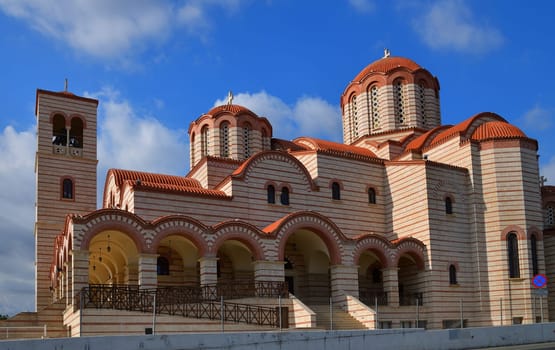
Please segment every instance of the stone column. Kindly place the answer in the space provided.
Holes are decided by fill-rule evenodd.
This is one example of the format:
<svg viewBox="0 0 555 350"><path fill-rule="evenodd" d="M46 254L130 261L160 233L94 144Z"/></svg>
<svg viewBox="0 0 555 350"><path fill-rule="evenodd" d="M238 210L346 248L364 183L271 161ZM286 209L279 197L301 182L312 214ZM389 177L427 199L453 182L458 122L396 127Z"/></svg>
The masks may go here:
<svg viewBox="0 0 555 350"><path fill-rule="evenodd" d="M83 288L88 287L89 283L89 251L85 250L74 250L70 253L72 257L72 272L67 272L72 274L71 278L72 282L71 291L72 305L76 306L77 301L76 297L80 292Z"/></svg>
<svg viewBox="0 0 555 350"><path fill-rule="evenodd" d="M333 302L337 302L342 299L342 295L346 294L358 298L359 294L358 273L358 267L355 265L330 265L331 290L331 294Z"/></svg>
<svg viewBox="0 0 555 350"><path fill-rule="evenodd" d="M258 296L271 296L276 297L287 290L284 287L285 276L284 263L283 261L269 261L260 260L253 262L254 276L257 290L256 292ZM263 283L265 282L277 282L275 283Z"/></svg>
<svg viewBox="0 0 555 350"><path fill-rule="evenodd" d="M388 306L398 307L399 305L398 272L398 267L391 267L382 269L383 283L384 292L388 293L387 294Z"/></svg>
<svg viewBox="0 0 555 350"><path fill-rule="evenodd" d="M216 285L218 280L217 271L217 267L218 257L203 257L199 259L200 267L200 286Z"/></svg>
<svg viewBox="0 0 555 350"><path fill-rule="evenodd" d="M139 288L142 289L157 288L157 254L139 254L138 274L139 284Z"/></svg>

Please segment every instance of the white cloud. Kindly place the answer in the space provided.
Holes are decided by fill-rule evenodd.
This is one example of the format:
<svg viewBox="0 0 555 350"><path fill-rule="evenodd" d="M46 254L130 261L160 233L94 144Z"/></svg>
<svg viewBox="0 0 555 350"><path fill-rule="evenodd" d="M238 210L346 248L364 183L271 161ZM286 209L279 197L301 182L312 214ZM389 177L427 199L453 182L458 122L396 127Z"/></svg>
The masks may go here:
<svg viewBox="0 0 555 350"><path fill-rule="evenodd" d="M423 15L415 19L412 23L413 27L427 45L434 49L444 49L479 54L493 50L501 46L504 41L503 35L497 29L484 24L477 23L472 12L466 5L466 3L460 0L447 0L435 2L432 6L431 5Z"/></svg>
<svg viewBox="0 0 555 350"><path fill-rule="evenodd" d="M289 105L276 96L271 95L264 91L253 93L238 93L234 98L233 103L244 106L259 115L268 118L274 129L273 136L278 138L291 139L302 136L309 136L337 141L341 140L342 131L341 122L341 113L340 108L332 105L320 98L316 97L303 97L297 100L294 105ZM221 105L227 103L225 98L216 101L214 105Z"/></svg>
<svg viewBox="0 0 555 350"><path fill-rule="evenodd" d="M236 12L244 0L186 0L178 9L173 1L167 0L99 0L95 1L77 0L60 0L56 1L42 0L0 0L0 10L9 15L28 22L30 26L43 34L65 43L79 53L102 59L114 59L125 62L135 53L143 50L150 45L162 42L180 26L185 26L192 32L205 36L204 32L197 29L208 29L210 21L207 12L207 8L218 7L230 13Z"/></svg>
<svg viewBox="0 0 555 350"><path fill-rule="evenodd" d="M358 12L364 13L368 13L374 11L375 9L375 4L370 0L349 0L350 5L355 8Z"/></svg>
<svg viewBox="0 0 555 350"><path fill-rule="evenodd" d="M523 117L522 116L524 126L528 129L541 131L549 129L553 125L551 120L554 112L537 105L525 113Z"/></svg>
<svg viewBox="0 0 555 350"><path fill-rule="evenodd" d="M138 115L128 101L120 97L119 92L105 87L102 91L86 95L92 96L99 99L99 128L98 151L99 166L98 170L99 190L101 191L103 186L107 169L112 168L119 168L171 174L185 174L188 167L188 143L186 130L173 130L161 124L159 120L149 115ZM103 200L99 196L99 201Z"/></svg>
<svg viewBox="0 0 555 350"><path fill-rule="evenodd" d="M24 310L32 311L34 307L34 238L33 234L35 185L34 166L34 159L36 147L36 142L34 129L20 132L8 125L0 134L0 159L5 160L0 168L0 242L0 255L5 263L0 264L0 281L4 281L0 286L0 314L12 314Z"/></svg>

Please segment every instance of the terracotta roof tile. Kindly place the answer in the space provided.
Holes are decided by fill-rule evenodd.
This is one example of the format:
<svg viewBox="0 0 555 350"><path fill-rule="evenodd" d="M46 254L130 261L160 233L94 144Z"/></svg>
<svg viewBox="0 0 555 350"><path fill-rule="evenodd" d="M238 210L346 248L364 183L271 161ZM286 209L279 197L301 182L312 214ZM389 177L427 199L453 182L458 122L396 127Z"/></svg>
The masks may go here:
<svg viewBox="0 0 555 350"><path fill-rule="evenodd" d="M486 112L482 112L484 113L479 113L456 125L438 134L429 144L439 143L444 141L456 135L462 135L466 137L471 137L467 133L472 124L479 119L495 120L500 121L506 122L506 120L500 116L494 113Z"/></svg>
<svg viewBox="0 0 555 350"><path fill-rule="evenodd" d="M499 121L492 121L483 124L478 127L472 134L471 139L479 141L496 138L513 138L526 137L526 135L517 127L511 124L505 122Z"/></svg>
<svg viewBox="0 0 555 350"><path fill-rule="evenodd" d="M150 183L164 185L171 185L180 187L197 188L202 188L202 186L198 180L182 176L159 174L139 171L116 169L110 169L107 176L114 175L116 183L120 187L124 181L129 180L133 181L140 180L141 183Z"/></svg>
<svg viewBox="0 0 555 350"><path fill-rule="evenodd" d="M209 115L215 116L218 114L225 112L229 112L235 115L239 114L240 113L246 113L254 115L257 115L247 108L239 105L229 104L225 104L227 105L222 105L212 108L209 112L205 113Z"/></svg>
<svg viewBox="0 0 555 350"><path fill-rule="evenodd" d="M410 141L405 147L405 151L418 150L425 146L437 135L443 131L452 127L452 125L443 125L430 130L423 134Z"/></svg>
<svg viewBox="0 0 555 350"><path fill-rule="evenodd" d="M365 148L328 141L314 138L306 137L302 137L294 140L293 142L306 148L314 150L328 151L338 153L344 153L357 155L374 158L378 158L375 153Z"/></svg>
<svg viewBox="0 0 555 350"><path fill-rule="evenodd" d="M380 59L370 64L361 71L354 79L354 81L358 81L362 80L365 76L373 72L384 73L388 73L393 70L401 67L406 68L411 71L419 70L421 66L409 59L402 57L395 57L391 56L384 58Z"/></svg>

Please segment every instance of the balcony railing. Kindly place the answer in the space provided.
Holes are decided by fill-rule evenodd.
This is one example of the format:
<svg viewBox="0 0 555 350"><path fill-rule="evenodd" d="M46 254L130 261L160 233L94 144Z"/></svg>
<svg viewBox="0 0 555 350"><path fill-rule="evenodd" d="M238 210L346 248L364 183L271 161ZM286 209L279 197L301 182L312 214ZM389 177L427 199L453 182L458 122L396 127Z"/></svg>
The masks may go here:
<svg viewBox="0 0 555 350"><path fill-rule="evenodd" d="M359 300L365 304L372 307L372 306L376 305L376 303L381 306L389 305L388 304L387 292L375 292L363 291L359 291Z"/></svg>
<svg viewBox="0 0 555 350"><path fill-rule="evenodd" d="M399 295L399 304L402 306L407 306L418 305L422 306L424 304L423 301L423 293L419 292L415 293L412 293Z"/></svg>
<svg viewBox="0 0 555 350"><path fill-rule="evenodd" d="M89 308L122 310L152 313L155 306L156 313L196 318L221 319L228 321L279 327L279 308L265 307L237 303L223 302L223 300L250 297L261 297L274 298L288 296L286 282L256 282L249 285L231 285L166 287L162 287L154 289L141 289L137 286L119 285L91 285L80 292L78 296L78 308Z"/></svg>

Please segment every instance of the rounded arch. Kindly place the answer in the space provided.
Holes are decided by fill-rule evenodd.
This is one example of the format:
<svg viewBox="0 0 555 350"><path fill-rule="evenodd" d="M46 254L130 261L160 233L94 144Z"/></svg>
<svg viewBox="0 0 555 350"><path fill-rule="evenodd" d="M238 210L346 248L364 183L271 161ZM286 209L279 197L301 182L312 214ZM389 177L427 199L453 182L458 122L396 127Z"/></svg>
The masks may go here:
<svg viewBox="0 0 555 350"><path fill-rule="evenodd" d="M330 260L333 265L341 264L343 250L342 243L347 239L337 226L329 219L320 214L313 212L298 212L289 215L279 221L279 224L273 232L278 243L279 241L278 252L279 260L284 260L285 246L289 237L297 231L303 229L309 230L318 236L325 244L330 255Z"/></svg>
<svg viewBox="0 0 555 350"><path fill-rule="evenodd" d="M263 151L258 153L257 153L246 160L232 175L232 177L242 179L248 176L252 168L262 161L267 160L275 160L288 163L298 170L303 175L310 190L314 191L318 189L318 187L314 182L307 168L296 158L288 153L276 151Z"/></svg>
<svg viewBox="0 0 555 350"><path fill-rule="evenodd" d="M520 226L516 225L509 225L503 230L502 230L500 239L503 241L507 240L507 236L512 233L516 234L518 240L525 240L527 239L527 235L526 233Z"/></svg>
<svg viewBox="0 0 555 350"><path fill-rule="evenodd" d="M213 227L215 240L210 249L210 255L215 256L220 248L226 241L235 240L244 244L251 252L256 260L266 260L267 256L260 232L256 227L248 223L237 221L224 222Z"/></svg>
<svg viewBox="0 0 555 350"><path fill-rule="evenodd" d="M62 119L63 117L63 122L64 126L70 126L69 123L69 119L67 116L67 114L61 111L54 111L50 113L49 117L49 121L52 125L54 123L54 119L58 116L60 116Z"/></svg>
<svg viewBox="0 0 555 350"><path fill-rule="evenodd" d="M101 209L81 218L73 218L74 223L84 224L85 229L81 232L79 241L74 242L78 249L83 250L88 250L90 242L97 234L110 230L118 231L130 237L134 243L139 253L147 252L149 244L144 238L143 233L146 223L134 214L125 211L114 209Z"/></svg>
<svg viewBox="0 0 555 350"><path fill-rule="evenodd" d="M209 230L205 225L198 221L189 217L179 216L169 216L153 222L155 235L152 242L149 252L154 253L156 252L162 240L167 237L174 235L184 237L193 243L199 251L201 257L206 255L209 250L208 244L202 234Z"/></svg>
<svg viewBox="0 0 555 350"><path fill-rule="evenodd" d="M87 127L87 125L86 118L80 114L71 114L68 119L69 121L70 126L74 119L78 119L81 121L83 129L86 129Z"/></svg>
<svg viewBox="0 0 555 350"><path fill-rule="evenodd" d="M534 237L539 241L543 241L543 231L535 226L531 226L527 231L527 239L532 239L530 238Z"/></svg>
<svg viewBox="0 0 555 350"><path fill-rule="evenodd" d="M395 267L399 264L399 260L405 255L409 255L414 261L416 265L419 270L424 270L426 258L425 257L425 245L420 241L414 238L410 237L405 239L400 240L396 245L396 253L394 259L393 259Z"/></svg>
<svg viewBox="0 0 555 350"><path fill-rule="evenodd" d="M374 234L369 234L371 235L366 235L358 239L355 248L353 252L353 261L355 265L357 265L361 256L364 252L369 251L373 253L380 261L383 267L386 268L393 266L393 262L391 258L394 254L393 248L388 240L382 237Z"/></svg>

